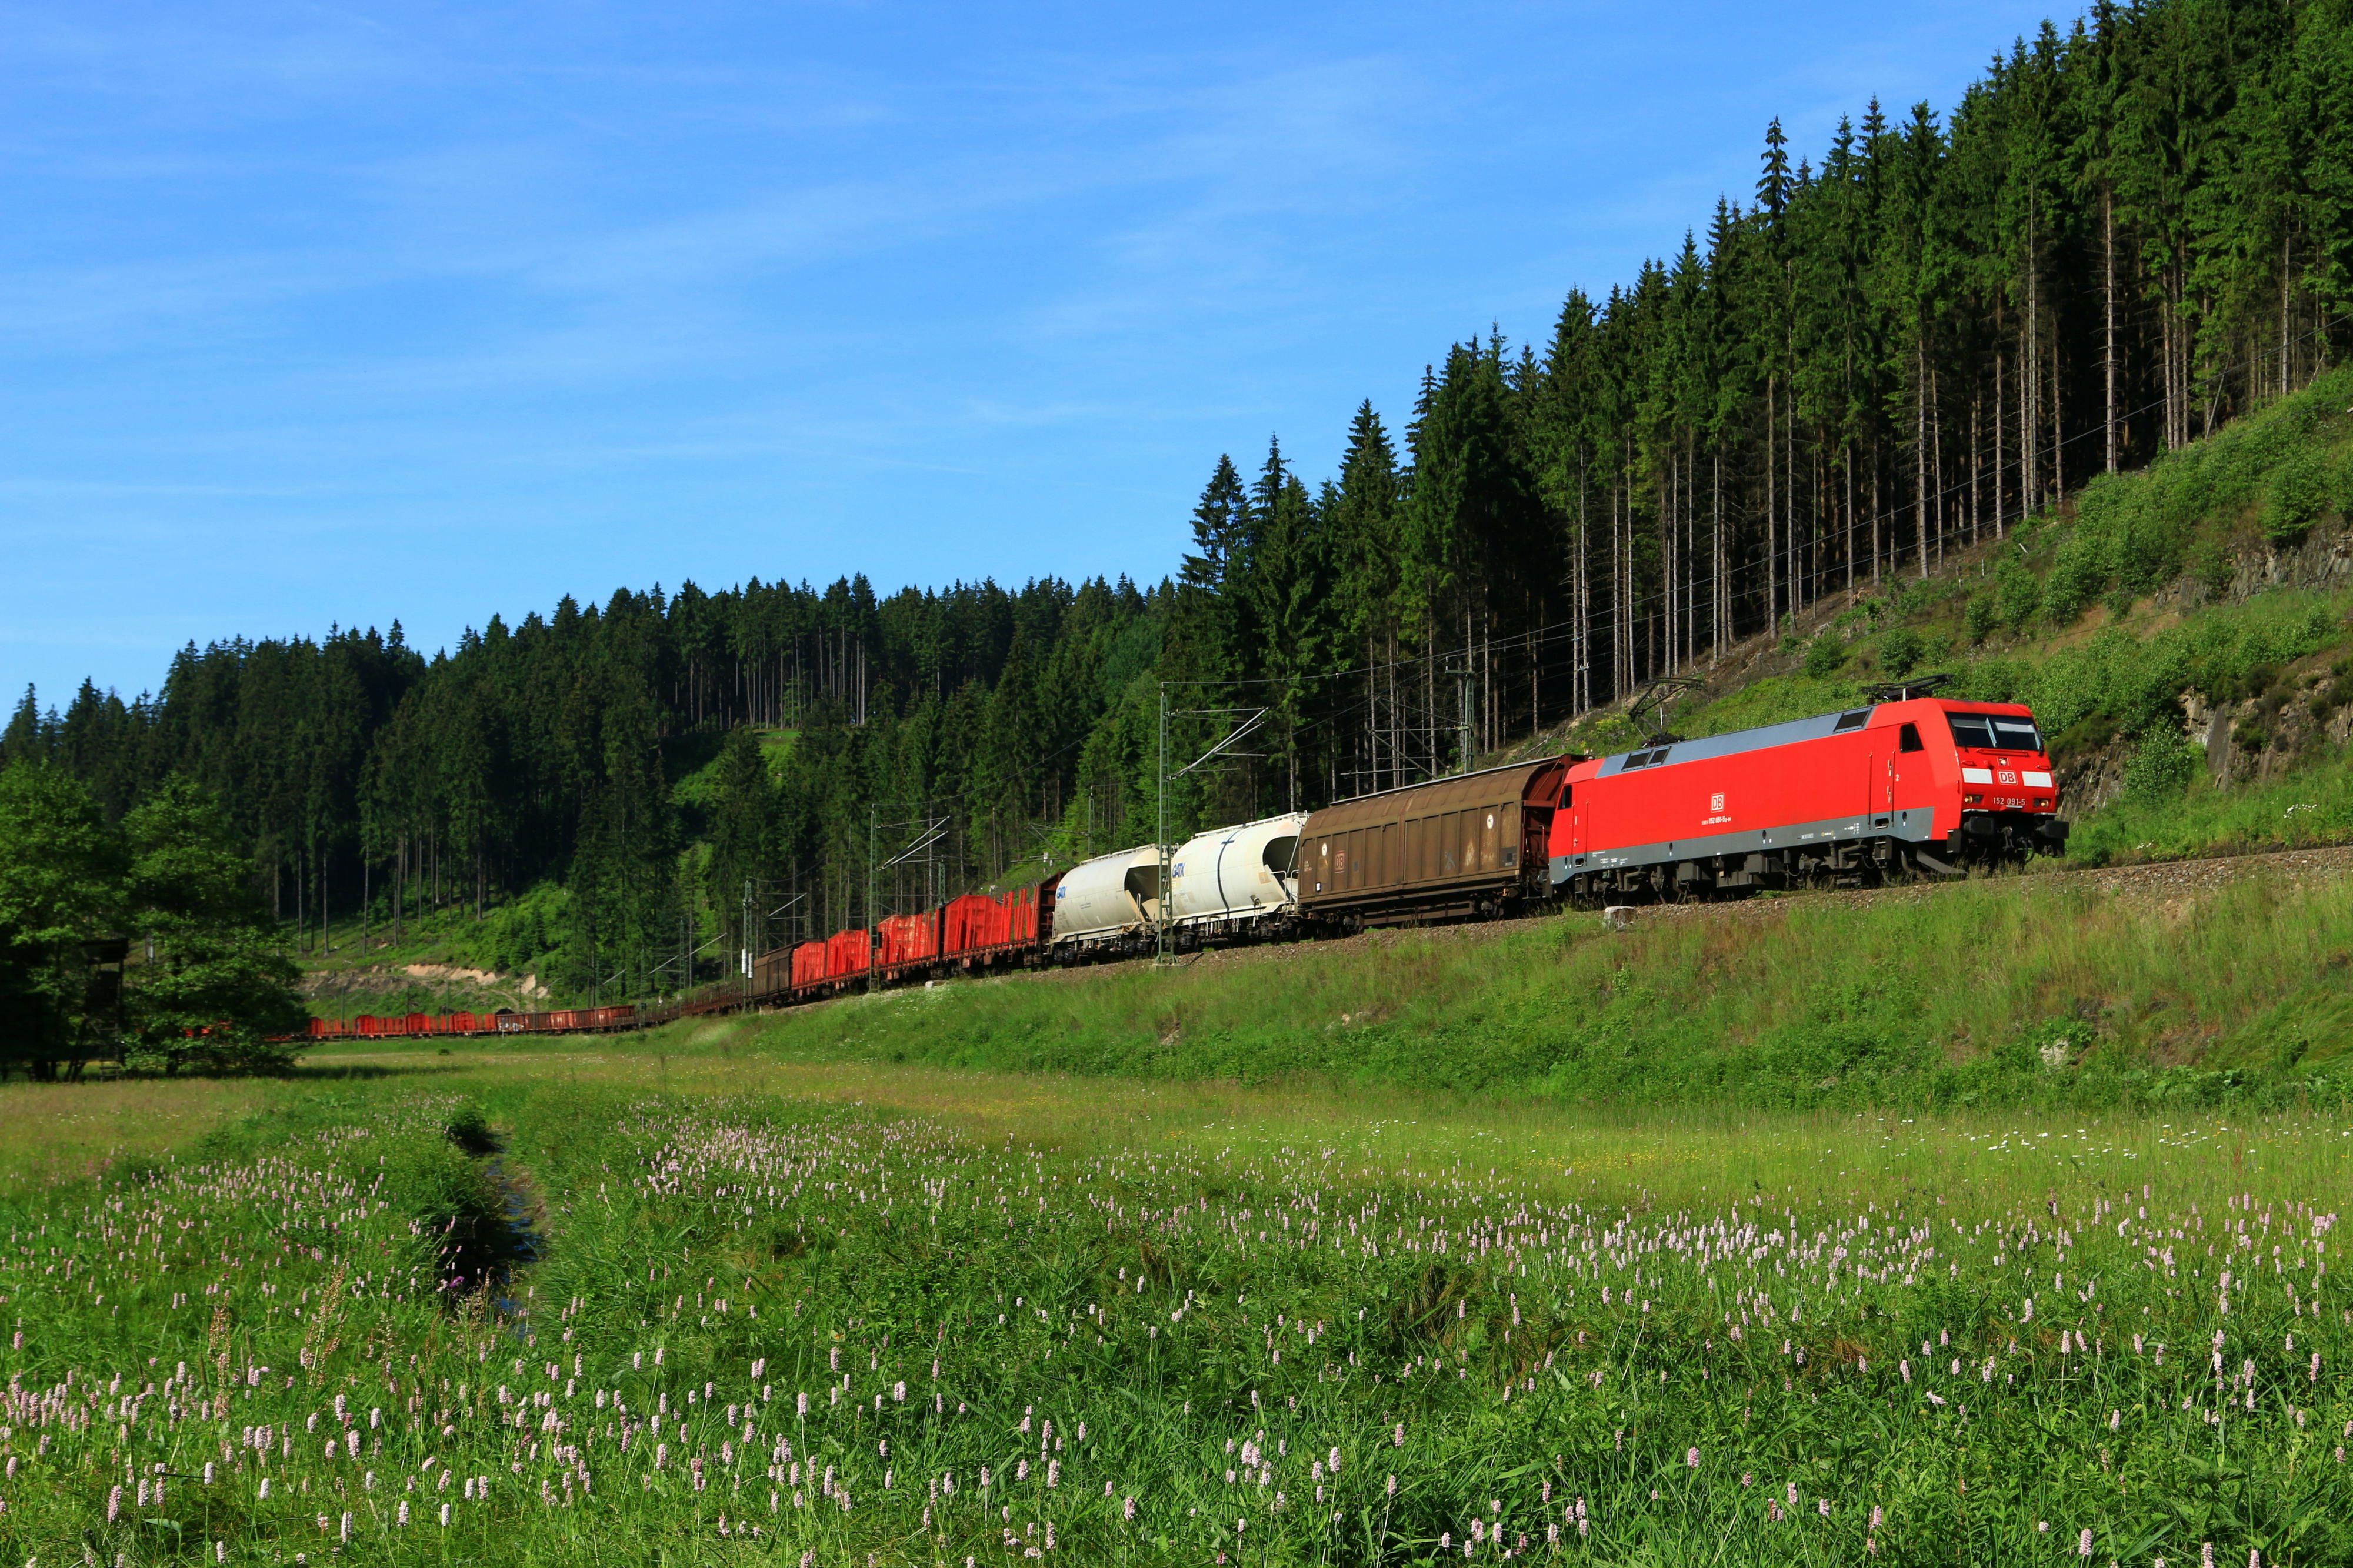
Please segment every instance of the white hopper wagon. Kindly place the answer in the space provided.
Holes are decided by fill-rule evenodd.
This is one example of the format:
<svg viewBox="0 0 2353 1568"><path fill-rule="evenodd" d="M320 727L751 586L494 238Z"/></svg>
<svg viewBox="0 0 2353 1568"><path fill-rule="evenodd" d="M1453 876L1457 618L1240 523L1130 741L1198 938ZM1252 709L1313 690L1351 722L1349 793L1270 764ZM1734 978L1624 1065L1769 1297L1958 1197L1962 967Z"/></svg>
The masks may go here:
<svg viewBox="0 0 2353 1568"><path fill-rule="evenodd" d="M1103 856L1079 864L1054 880L1050 948L1057 952L1145 951L1153 944L1153 923L1159 917L1159 847L1148 845Z"/></svg>
<svg viewBox="0 0 2353 1568"><path fill-rule="evenodd" d="M1171 865L1171 911L1181 938L1187 945L1248 934L1271 936L1286 929L1297 904L1293 870L1300 832L1308 814L1293 813L1209 831L1195 837L1176 850Z"/></svg>

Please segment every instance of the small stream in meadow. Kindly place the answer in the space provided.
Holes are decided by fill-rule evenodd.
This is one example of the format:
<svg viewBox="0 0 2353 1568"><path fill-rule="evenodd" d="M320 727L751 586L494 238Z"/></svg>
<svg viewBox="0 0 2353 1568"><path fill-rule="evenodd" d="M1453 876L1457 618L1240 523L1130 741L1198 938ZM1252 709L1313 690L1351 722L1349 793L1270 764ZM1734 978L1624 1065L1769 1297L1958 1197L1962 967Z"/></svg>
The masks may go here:
<svg viewBox="0 0 2353 1568"><path fill-rule="evenodd" d="M490 1159L485 1171L501 1196L502 1227L500 1256L492 1262L486 1279L491 1308L513 1333L527 1342L531 1340L528 1299L512 1295L512 1285L515 1272L539 1260L544 1254L544 1238L536 1223L541 1207L526 1178L508 1167L501 1153Z"/></svg>
<svg viewBox="0 0 2353 1568"><path fill-rule="evenodd" d="M448 1135L461 1152L479 1161L496 1201L496 1208L452 1215L446 1236L440 1268L445 1289L460 1295L480 1291L485 1296L487 1308L509 1331L527 1342L531 1339L528 1298L513 1296L512 1288L517 1273L545 1256L545 1240L539 1225L543 1209L526 1174L508 1163L503 1139L478 1120L451 1126Z"/></svg>

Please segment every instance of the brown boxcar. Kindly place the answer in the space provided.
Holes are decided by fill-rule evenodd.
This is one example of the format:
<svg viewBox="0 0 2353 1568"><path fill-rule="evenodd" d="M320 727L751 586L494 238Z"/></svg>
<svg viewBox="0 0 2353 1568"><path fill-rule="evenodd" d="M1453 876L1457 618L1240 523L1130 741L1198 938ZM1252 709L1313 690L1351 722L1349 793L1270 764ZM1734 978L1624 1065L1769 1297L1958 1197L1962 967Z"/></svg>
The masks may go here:
<svg viewBox="0 0 2353 1568"><path fill-rule="evenodd" d="M795 949L781 947L757 955L753 963L752 993L754 998L769 998L790 989L794 983L793 969Z"/></svg>
<svg viewBox="0 0 2353 1568"><path fill-rule="evenodd" d="M1337 803L1311 815L1301 830L1296 868L1299 906L1306 918L1341 924L1386 924L1496 913L1544 896L1548 879L1547 836L1570 759L1555 757L1446 778Z"/></svg>

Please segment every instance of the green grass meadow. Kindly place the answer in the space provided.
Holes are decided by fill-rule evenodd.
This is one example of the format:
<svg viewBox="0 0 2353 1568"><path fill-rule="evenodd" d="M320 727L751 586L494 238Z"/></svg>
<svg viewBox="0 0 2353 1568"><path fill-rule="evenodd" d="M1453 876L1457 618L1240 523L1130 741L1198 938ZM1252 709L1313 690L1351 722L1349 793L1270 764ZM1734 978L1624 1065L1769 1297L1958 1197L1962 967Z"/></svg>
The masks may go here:
<svg viewBox="0 0 2353 1568"><path fill-rule="evenodd" d="M1305 1077L1282 1082L1010 1072L796 1049L735 1026L638 1038L321 1053L289 1083L0 1087L1 1562L16 1563L1396 1563L1514 1559L1621 1563L2196 1562L2333 1563L2353 1552L2351 1309L2331 1276L2353 1129L2333 1108L2267 1112L1588 1107L1535 1096ZM448 1288L448 1251L505 1266L496 1291ZM1675 930L1638 934L1685 963L1731 937ZM1010 1006L1021 983L909 1006ZM826 1010L879 1029L882 1005Z"/></svg>

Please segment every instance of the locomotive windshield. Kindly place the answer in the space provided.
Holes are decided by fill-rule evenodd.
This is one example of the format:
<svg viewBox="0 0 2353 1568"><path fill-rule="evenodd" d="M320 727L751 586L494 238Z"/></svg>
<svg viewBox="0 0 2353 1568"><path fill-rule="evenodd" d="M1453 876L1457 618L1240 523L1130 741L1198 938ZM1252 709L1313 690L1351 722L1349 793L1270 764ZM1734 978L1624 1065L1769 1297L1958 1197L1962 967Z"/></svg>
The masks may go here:
<svg viewBox="0 0 2353 1568"><path fill-rule="evenodd" d="M2043 744L2031 719L2021 716L1952 712L1947 714L1957 746L1964 748L2041 752Z"/></svg>

